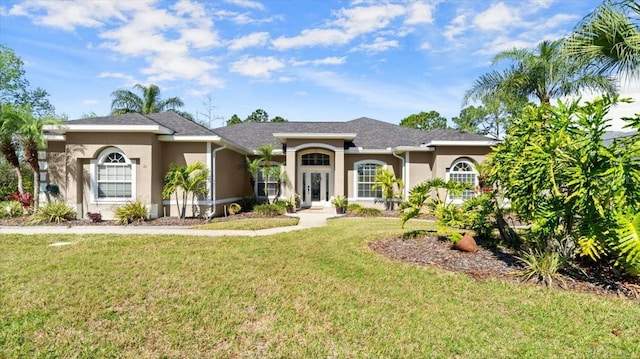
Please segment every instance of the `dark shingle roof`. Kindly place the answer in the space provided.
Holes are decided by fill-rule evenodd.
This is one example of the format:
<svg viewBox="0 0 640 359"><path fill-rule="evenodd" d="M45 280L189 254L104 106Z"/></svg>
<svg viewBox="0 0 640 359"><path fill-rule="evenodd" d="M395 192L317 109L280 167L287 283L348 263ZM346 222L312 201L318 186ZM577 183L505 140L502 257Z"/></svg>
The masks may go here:
<svg viewBox="0 0 640 359"><path fill-rule="evenodd" d="M267 144L273 144L277 149L280 144L279 138L274 137L274 133L338 134L351 133L357 134L352 142L353 146L365 149L384 149L401 146L418 146L434 141L488 141L487 137L480 135L451 130L435 130L428 132L409 128L365 117L345 122L319 122L243 123L210 130L171 111L145 115L134 113L67 121L67 124L90 125L159 125L174 131L175 136L210 136L217 135L237 146L251 150L255 150Z"/></svg>
<svg viewBox="0 0 640 359"><path fill-rule="evenodd" d="M212 136L216 134L197 123L187 119L172 111L165 112L145 115L149 118L155 121L161 125L175 131L174 135L183 136Z"/></svg>
<svg viewBox="0 0 640 359"><path fill-rule="evenodd" d="M273 133L309 133L313 134L326 133L353 133L358 134L353 141L354 146L366 149L383 149L400 146L419 146L434 140L449 141L488 141L488 137L452 130L436 130L428 132L404 127L381 121L363 117L355 120L344 122L295 122L273 123L245 123L214 129L213 131L230 142L235 143L247 149L254 150L267 144L273 144L277 147L280 143L278 139L273 137Z"/></svg>
<svg viewBox="0 0 640 359"><path fill-rule="evenodd" d="M128 113L121 115L114 115L101 117L87 118L67 121L66 123L70 125L157 125L158 123L141 114L135 113Z"/></svg>
<svg viewBox="0 0 640 359"><path fill-rule="evenodd" d="M137 113L132 113L91 118L67 121L66 123L70 125L87 125L91 124L98 125L119 125L123 126L130 125L160 125L174 131L174 135L183 136L210 136L215 135L212 131L188 119L187 119L172 111L144 115Z"/></svg>

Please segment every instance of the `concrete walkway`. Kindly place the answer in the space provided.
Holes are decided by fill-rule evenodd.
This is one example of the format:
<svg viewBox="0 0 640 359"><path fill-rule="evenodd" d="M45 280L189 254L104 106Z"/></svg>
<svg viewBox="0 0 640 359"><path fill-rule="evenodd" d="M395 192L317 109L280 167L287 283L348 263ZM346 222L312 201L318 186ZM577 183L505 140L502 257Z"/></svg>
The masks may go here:
<svg viewBox="0 0 640 359"><path fill-rule="evenodd" d="M298 225L285 227L281 227L259 230L212 230L192 229L182 226L59 226L0 226L0 235L7 234L39 235L54 234L110 234L133 235L178 235L201 236L262 236L324 226L327 224L327 219L342 216L335 214L334 208L324 208L320 209L305 209L293 214L286 215L300 218Z"/></svg>

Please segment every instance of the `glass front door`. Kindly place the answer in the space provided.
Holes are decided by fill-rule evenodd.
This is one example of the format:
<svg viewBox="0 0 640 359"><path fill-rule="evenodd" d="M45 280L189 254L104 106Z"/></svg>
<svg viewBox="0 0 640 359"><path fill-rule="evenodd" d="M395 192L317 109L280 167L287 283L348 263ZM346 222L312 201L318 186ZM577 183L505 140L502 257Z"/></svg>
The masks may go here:
<svg viewBox="0 0 640 359"><path fill-rule="evenodd" d="M331 185L330 187L330 173L327 171L304 171L302 174L302 204L307 207L314 206L323 206L329 202Z"/></svg>

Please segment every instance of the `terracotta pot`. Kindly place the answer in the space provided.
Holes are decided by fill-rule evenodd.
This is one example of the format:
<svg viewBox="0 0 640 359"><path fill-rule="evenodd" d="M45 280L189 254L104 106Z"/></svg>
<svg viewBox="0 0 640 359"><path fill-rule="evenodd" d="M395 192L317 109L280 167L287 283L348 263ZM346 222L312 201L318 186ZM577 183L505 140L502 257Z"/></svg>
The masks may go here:
<svg viewBox="0 0 640 359"><path fill-rule="evenodd" d="M286 207L286 212L289 213L295 213L294 206L286 206L285 209Z"/></svg>
<svg viewBox="0 0 640 359"><path fill-rule="evenodd" d="M470 234L465 232L463 235L462 239L461 239L453 244L453 247L458 250L468 252L477 252L478 248L477 244L474 239Z"/></svg>
<svg viewBox="0 0 640 359"><path fill-rule="evenodd" d="M346 208L344 207L335 207L336 211L336 214L345 214L346 210Z"/></svg>

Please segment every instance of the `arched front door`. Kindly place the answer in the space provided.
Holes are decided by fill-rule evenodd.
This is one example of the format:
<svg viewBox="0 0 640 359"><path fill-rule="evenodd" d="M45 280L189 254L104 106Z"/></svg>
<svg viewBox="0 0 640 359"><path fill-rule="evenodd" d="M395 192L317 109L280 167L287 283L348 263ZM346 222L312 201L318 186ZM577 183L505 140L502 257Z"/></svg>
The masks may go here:
<svg viewBox="0 0 640 359"><path fill-rule="evenodd" d="M320 152L309 151L301 154L299 158L300 160L298 185L297 192L300 193L302 206L306 207L323 206L329 206L333 192L333 170L331 164L331 155Z"/></svg>

